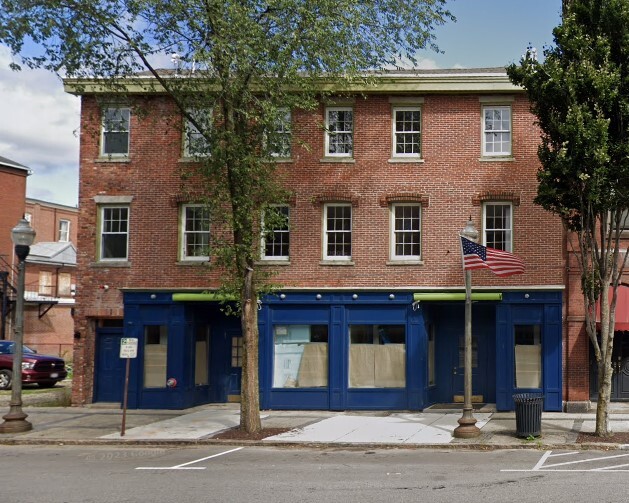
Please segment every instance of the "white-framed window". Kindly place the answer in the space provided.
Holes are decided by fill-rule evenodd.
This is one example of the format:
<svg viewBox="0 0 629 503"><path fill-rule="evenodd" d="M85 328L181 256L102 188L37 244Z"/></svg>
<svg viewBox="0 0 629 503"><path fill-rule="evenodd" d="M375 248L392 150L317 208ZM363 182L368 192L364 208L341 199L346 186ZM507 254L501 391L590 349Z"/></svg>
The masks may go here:
<svg viewBox="0 0 629 503"><path fill-rule="evenodd" d="M99 223L100 233L99 260L104 261L128 261L129 224L129 206L115 206L101 206L99 209Z"/></svg>
<svg viewBox="0 0 629 503"><path fill-rule="evenodd" d="M263 230L261 247L263 260L289 260L290 236L289 222L290 214L289 206L284 205L278 205L269 207L264 213L262 220L262 226Z"/></svg>
<svg viewBox="0 0 629 503"><path fill-rule="evenodd" d="M270 156L278 158L287 159L291 157L292 131L292 115L290 109L281 109L274 130L268 139L268 145Z"/></svg>
<svg viewBox="0 0 629 503"><path fill-rule="evenodd" d="M192 261L208 261L210 253L209 251L210 243L210 222L209 209L202 205L188 204L182 206L180 226L181 232L181 260Z"/></svg>
<svg viewBox="0 0 629 503"><path fill-rule="evenodd" d="M27 212L24 215L24 219L32 225L33 217L31 213Z"/></svg>
<svg viewBox="0 0 629 503"><path fill-rule="evenodd" d="M351 204L339 203L324 204L324 226L323 253L324 259L331 260L351 260L352 252L352 208Z"/></svg>
<svg viewBox="0 0 629 503"><path fill-rule="evenodd" d="M390 255L392 260L419 260L421 256L421 205L417 203L397 203L390 206L390 223L391 235L390 237L391 249Z"/></svg>
<svg viewBox="0 0 629 503"><path fill-rule="evenodd" d="M392 108L393 150L393 157L421 157L421 109L418 107L407 107L397 106Z"/></svg>
<svg viewBox="0 0 629 503"><path fill-rule="evenodd" d="M201 130L189 120L184 119L184 128L183 155L185 158L200 157L208 157L211 153L211 145L202 131L206 133L212 129L213 123L213 116L212 112L206 109L194 109L189 111L190 114L202 129Z"/></svg>
<svg viewBox="0 0 629 503"><path fill-rule="evenodd" d="M511 106L507 105L487 105L482 107L482 124L483 128L482 149L482 155L487 157L498 156L511 156L512 152L512 135Z"/></svg>
<svg viewBox="0 0 629 503"><path fill-rule="evenodd" d="M512 252L512 231L513 227L512 210L512 204L507 202L487 202L483 204L483 244L488 247L509 252Z"/></svg>
<svg viewBox="0 0 629 503"><path fill-rule="evenodd" d="M352 157L353 153L353 107L327 107L325 113L325 126L326 130L325 139L325 155L339 157Z"/></svg>
<svg viewBox="0 0 629 503"><path fill-rule="evenodd" d="M68 242L70 239L70 221L68 220L60 219L58 229L58 242Z"/></svg>
<svg viewBox="0 0 629 503"><path fill-rule="evenodd" d="M129 154L130 118L130 108L126 107L112 106L103 109L102 124L101 147L101 155L106 156L125 156Z"/></svg>

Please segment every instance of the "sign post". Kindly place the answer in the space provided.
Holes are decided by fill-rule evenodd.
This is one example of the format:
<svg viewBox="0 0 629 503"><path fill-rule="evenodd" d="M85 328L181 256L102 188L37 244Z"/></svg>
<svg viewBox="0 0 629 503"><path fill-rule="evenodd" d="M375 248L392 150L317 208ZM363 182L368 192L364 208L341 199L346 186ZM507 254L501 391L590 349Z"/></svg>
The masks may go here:
<svg viewBox="0 0 629 503"><path fill-rule="evenodd" d="M120 437L125 435L127 404L128 388L130 369L130 360L137 357L138 338L121 338L120 354L120 358L126 359L125 379L123 397L123 411Z"/></svg>

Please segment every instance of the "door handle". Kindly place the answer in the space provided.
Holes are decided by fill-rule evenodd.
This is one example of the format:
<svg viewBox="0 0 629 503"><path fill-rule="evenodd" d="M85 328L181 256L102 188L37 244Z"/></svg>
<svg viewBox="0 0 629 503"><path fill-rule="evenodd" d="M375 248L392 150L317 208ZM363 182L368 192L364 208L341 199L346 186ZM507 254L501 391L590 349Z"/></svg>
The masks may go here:
<svg viewBox="0 0 629 503"><path fill-rule="evenodd" d="M456 375L457 375L457 367L453 367L453 374Z"/></svg>

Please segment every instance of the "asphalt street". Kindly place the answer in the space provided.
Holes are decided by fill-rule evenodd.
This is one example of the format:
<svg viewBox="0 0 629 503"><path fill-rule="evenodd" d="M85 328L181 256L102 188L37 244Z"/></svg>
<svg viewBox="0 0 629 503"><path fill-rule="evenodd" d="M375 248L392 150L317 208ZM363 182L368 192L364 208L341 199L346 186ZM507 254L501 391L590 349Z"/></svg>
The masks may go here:
<svg viewBox="0 0 629 503"><path fill-rule="evenodd" d="M51 446L0 446L0 484L3 502L12 503L32 503L44 501L74 503L168 502L189 501L214 502L342 502L347 503L392 501L401 502L451 502L461 500L490 503L546 501L573 503L578 501L623 502L627 500L625 489L628 476L629 452L583 452L530 450L466 451L415 449L375 449L356 450L212 446L191 447Z"/></svg>

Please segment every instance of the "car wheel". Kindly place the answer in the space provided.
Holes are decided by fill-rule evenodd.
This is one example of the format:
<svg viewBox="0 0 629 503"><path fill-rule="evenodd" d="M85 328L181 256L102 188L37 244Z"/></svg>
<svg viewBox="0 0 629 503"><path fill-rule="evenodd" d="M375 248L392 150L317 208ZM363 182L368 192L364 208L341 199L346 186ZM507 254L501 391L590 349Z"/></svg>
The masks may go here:
<svg viewBox="0 0 629 503"><path fill-rule="evenodd" d="M7 390L11 389L12 379L12 372L9 370L3 369L5 370L0 370L0 390Z"/></svg>
<svg viewBox="0 0 629 503"><path fill-rule="evenodd" d="M39 382L38 385L41 388L51 388L55 386L57 382L58 381L47 381L43 382Z"/></svg>

